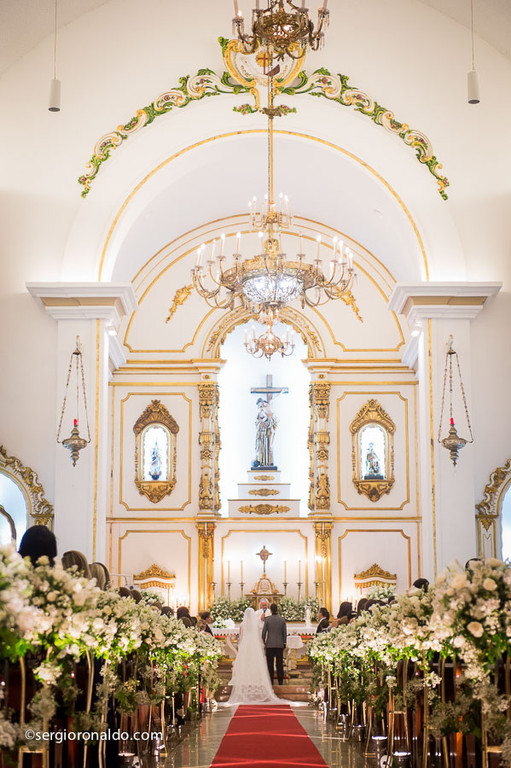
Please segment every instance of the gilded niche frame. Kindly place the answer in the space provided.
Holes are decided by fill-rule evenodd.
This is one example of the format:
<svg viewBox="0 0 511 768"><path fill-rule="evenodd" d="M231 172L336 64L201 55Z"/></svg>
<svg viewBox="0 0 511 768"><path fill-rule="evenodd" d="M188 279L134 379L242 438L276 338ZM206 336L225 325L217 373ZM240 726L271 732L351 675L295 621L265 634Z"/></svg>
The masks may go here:
<svg viewBox="0 0 511 768"><path fill-rule="evenodd" d="M152 400L138 419L133 428L135 436L135 484L141 495L145 495L153 504L160 502L164 497L171 494L176 484L177 446L177 435L180 427L160 400ZM147 428L153 426L163 427L168 435L168 464L167 471L168 477L164 480L149 480L144 478L144 436Z"/></svg>
<svg viewBox="0 0 511 768"><path fill-rule="evenodd" d="M364 494L371 502L376 503L383 495L389 493L394 484L394 434L397 427L376 399L370 399L359 411L350 426L350 431L352 435L352 456L353 482L359 494ZM384 475L375 474L374 478L365 475L361 460L362 434L366 426L375 426L380 428L384 434L385 470Z"/></svg>

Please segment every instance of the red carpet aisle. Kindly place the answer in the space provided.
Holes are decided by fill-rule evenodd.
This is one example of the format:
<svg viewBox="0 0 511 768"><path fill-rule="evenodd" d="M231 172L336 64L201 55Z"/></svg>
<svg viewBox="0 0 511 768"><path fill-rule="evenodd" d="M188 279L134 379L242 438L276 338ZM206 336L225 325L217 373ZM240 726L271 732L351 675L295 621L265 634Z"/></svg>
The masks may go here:
<svg viewBox="0 0 511 768"><path fill-rule="evenodd" d="M305 766L309 768L323 768L327 765L288 705L282 706L239 706L220 745L219 749L210 768L222 768L226 766L249 766L255 768Z"/></svg>

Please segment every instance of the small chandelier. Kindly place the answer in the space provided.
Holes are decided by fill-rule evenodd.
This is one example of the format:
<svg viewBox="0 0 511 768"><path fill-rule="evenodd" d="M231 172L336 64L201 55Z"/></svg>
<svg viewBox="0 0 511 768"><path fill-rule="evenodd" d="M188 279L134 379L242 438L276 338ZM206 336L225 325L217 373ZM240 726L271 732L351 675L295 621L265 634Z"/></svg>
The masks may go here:
<svg viewBox="0 0 511 768"><path fill-rule="evenodd" d="M450 457L454 466L456 466L459 451L468 443L473 443L473 438L461 373L458 355L454 350L452 346L454 337L450 334L448 342L448 348L446 354L440 420L438 435L438 442L442 444L450 453ZM453 359L455 357L458 374L459 382L465 413L466 420L470 436L470 440L466 440L458 435L455 425L453 415ZM449 419L450 423L448 435L443 439L441 439L442 422L444 414L445 398L447 382L447 376L449 379Z"/></svg>
<svg viewBox="0 0 511 768"><path fill-rule="evenodd" d="M256 335L255 326L252 326L252 332L245 331L245 347L249 353L256 358L266 357L269 361L273 354L277 352L281 354L282 357L292 355L295 346L293 334L287 331L282 339L273 332L273 324L275 319L278 319L275 313L270 311L266 317L266 331L258 337Z"/></svg>
<svg viewBox="0 0 511 768"><path fill-rule="evenodd" d="M71 458L74 467L78 459L80 450L86 447L91 440L88 416L83 363L81 347L79 337L76 337L76 347L70 358L63 402L57 436L57 443L62 443L63 446L71 451ZM60 439L62 424L66 408L70 382L73 370L74 369L76 384L76 416L73 420L73 428L69 437L63 440ZM80 398L82 400L86 423L88 439L80 438L79 431Z"/></svg>
<svg viewBox="0 0 511 768"><path fill-rule="evenodd" d="M287 197L281 195L275 202L273 174L274 161L273 142L273 119L280 111L273 104L274 91L273 75L268 78L268 107L262 110L268 117L268 190L260 209L255 198L249 202L249 218L252 231L258 231L260 244L257 254L244 259L241 253L241 232L237 234L232 265L226 266L225 245L225 235L221 236L220 248L217 256L217 240L212 241L210 253L203 268L203 262L206 246L202 245L197 252L197 262L192 271L193 284L198 293L211 307L231 310L238 304L255 314L276 312L294 299L299 299L302 306L316 307L330 300L338 299L350 290L355 276L353 268L353 257L350 249L345 249L342 241L334 237L328 277L324 272L321 256L321 236L317 237L317 247L316 258L308 261L303 249L303 237L299 234L299 253L289 258L282 249L282 233L293 225Z"/></svg>
<svg viewBox="0 0 511 768"><path fill-rule="evenodd" d="M309 16L309 9L305 7L305 0L301 0L301 8L291 0L267 0L267 8L261 8L260 0L256 0L256 6L252 13L252 24L251 33L245 33L243 15L239 7L238 0L234 0L235 16L233 20L233 32L243 44L243 52L247 54L253 53L261 47L267 47L276 59L281 60L287 57L298 59L304 56L307 46L315 51L319 49L325 39L323 30L328 25L329 15L327 8L328 0L323 0L323 6L318 9L318 20L316 30Z"/></svg>

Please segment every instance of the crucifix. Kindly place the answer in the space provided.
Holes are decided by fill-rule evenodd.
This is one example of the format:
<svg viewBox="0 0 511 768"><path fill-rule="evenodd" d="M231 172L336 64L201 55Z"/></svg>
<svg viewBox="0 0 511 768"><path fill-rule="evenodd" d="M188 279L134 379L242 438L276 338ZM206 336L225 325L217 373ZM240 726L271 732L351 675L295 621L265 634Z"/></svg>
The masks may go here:
<svg viewBox="0 0 511 768"><path fill-rule="evenodd" d="M266 548L264 544L260 552L256 553L261 559L263 563L263 577L267 576L265 570L266 564L267 559L274 553L269 552Z"/></svg>
<svg viewBox="0 0 511 768"><path fill-rule="evenodd" d="M278 467L274 464L273 455L273 442L277 421L271 409L271 405L272 397L282 393L289 393L288 387L274 387L272 375L266 375L266 386L260 387L254 387L250 390L252 394L265 395L266 399L259 397L257 401L258 412L256 419L255 459L252 463L252 469L266 469L276 471Z"/></svg>

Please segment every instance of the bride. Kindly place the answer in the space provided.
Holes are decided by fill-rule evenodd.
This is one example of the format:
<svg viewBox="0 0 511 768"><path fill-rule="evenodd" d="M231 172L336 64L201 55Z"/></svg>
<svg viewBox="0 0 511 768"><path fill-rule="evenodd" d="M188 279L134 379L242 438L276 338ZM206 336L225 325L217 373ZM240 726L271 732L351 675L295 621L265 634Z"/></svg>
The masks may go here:
<svg viewBox="0 0 511 768"><path fill-rule="evenodd" d="M232 676L230 682L232 689L228 704L264 704L273 703L284 704L288 703L275 695L271 684L258 621L253 608L247 608L244 613L244 617L240 629L238 652L233 665Z"/></svg>

